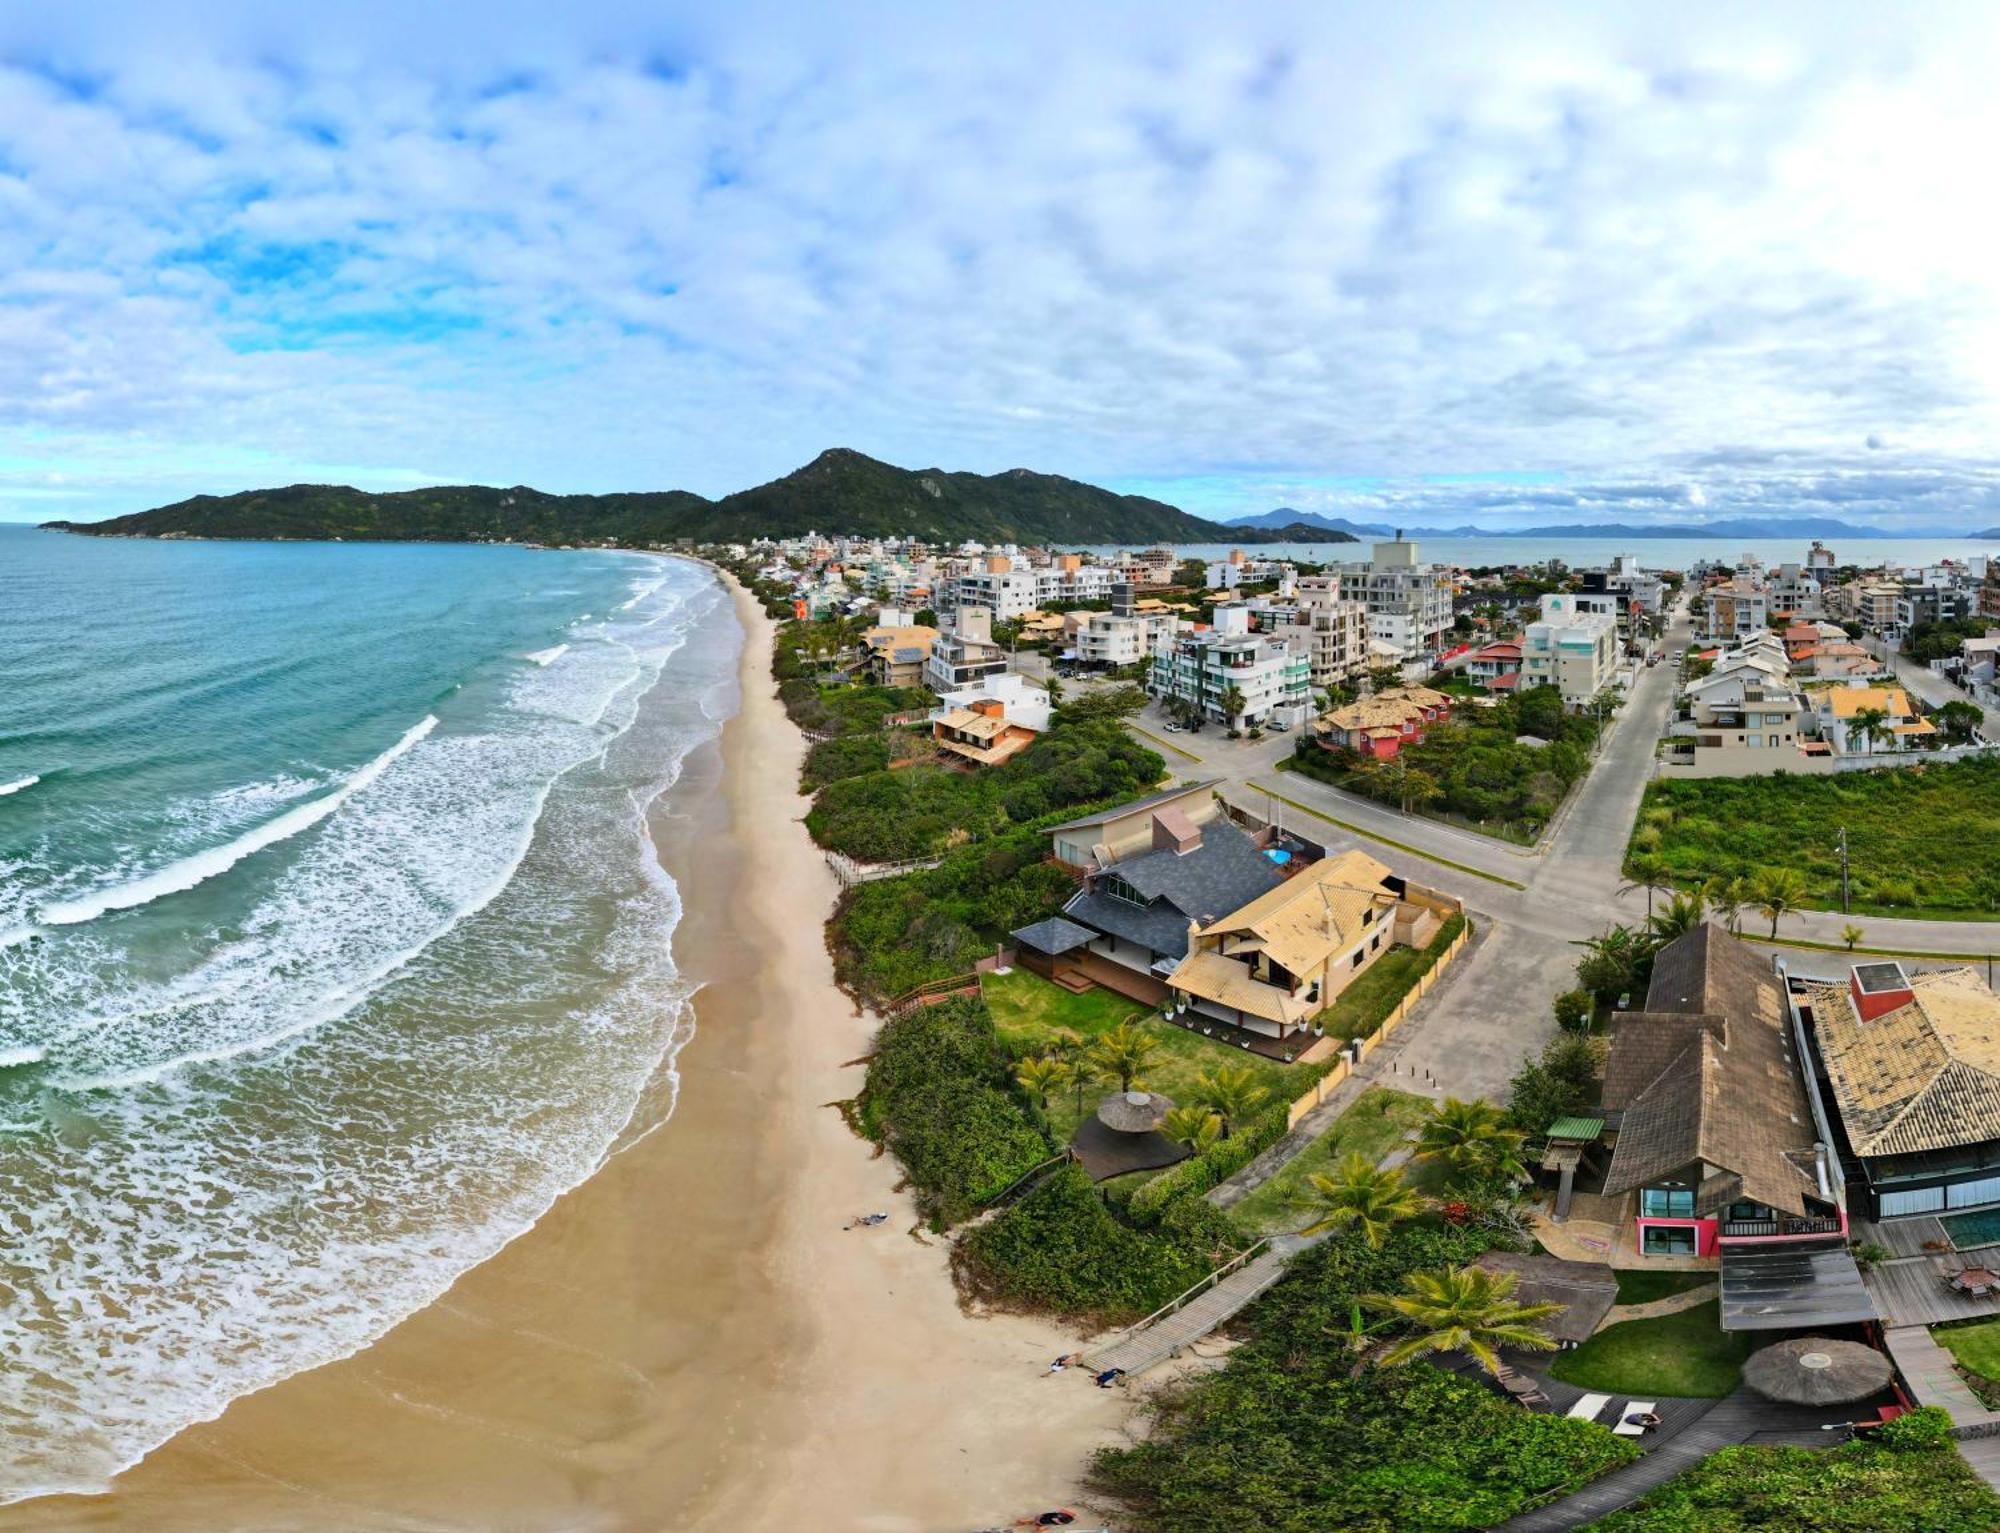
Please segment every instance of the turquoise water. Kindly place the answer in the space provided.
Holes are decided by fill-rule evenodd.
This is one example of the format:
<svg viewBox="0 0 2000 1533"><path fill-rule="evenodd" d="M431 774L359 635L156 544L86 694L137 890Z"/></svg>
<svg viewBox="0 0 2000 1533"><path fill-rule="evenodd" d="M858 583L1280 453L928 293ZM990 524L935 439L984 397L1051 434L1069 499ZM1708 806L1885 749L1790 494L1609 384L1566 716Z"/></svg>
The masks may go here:
<svg viewBox="0 0 2000 1533"><path fill-rule="evenodd" d="M2000 1207L1961 1214L1942 1216L1940 1222L1956 1249L1963 1250L2000 1241Z"/></svg>
<svg viewBox="0 0 2000 1533"><path fill-rule="evenodd" d="M517 1234L615 1148L671 1111L674 1055L690 1024L667 941L680 907L644 833L644 814L732 705L736 627L706 570L635 555L430 546L149 543L0 528L0 1211L0 1498L91 1487L238 1394L359 1348Z"/></svg>

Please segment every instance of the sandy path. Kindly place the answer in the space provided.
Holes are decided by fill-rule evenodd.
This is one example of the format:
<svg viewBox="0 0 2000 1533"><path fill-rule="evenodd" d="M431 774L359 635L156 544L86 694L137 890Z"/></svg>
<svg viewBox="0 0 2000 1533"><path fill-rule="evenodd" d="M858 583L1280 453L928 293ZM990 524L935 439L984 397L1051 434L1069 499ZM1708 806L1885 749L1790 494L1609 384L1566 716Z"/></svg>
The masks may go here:
<svg viewBox="0 0 2000 1533"><path fill-rule="evenodd" d="M681 1056L682 1096L670 1123L560 1202L536 1228L364 1352L238 1401L217 1420L185 1431L98 1497L48 1499L0 1510L0 1529L128 1528L146 1533L365 1533L616 1533L691 1529L951 1533L1039 1510L1067 1496L1089 1448L1117 1434L1125 1401L1075 1375L1042 1378L1042 1366L1071 1339L1048 1325L1012 1317L971 1320L958 1311L942 1245L909 1235L915 1216L889 1159L872 1157L827 1103L855 1092L871 1027L834 988L821 929L834 884L798 822L806 803L794 790L803 743L778 706L768 672L770 622L738 591L745 631L741 709L720 744L695 753L654 830L687 904L674 946L682 972L708 986L696 1001L699 1035ZM850 1213L881 1208L896 1216L880 1231L843 1233Z"/></svg>

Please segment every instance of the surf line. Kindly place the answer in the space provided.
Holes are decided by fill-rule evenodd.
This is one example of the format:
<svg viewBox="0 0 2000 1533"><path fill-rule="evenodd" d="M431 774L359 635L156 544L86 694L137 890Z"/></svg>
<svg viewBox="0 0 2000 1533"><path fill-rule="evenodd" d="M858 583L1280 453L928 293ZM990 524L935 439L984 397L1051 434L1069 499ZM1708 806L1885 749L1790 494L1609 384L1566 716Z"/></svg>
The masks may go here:
<svg viewBox="0 0 2000 1533"><path fill-rule="evenodd" d="M396 744L359 769L331 793L279 815L230 842L173 862L142 878L47 907L36 913L39 926L77 925L114 910L136 907L192 888L224 872L255 853L299 833L328 818L350 798L376 781L392 763L432 732L439 720L430 714L406 732Z"/></svg>
<svg viewBox="0 0 2000 1533"><path fill-rule="evenodd" d="M10 783L0 784L0 797L11 795L25 790L34 786L42 780L38 774L30 776Z"/></svg>

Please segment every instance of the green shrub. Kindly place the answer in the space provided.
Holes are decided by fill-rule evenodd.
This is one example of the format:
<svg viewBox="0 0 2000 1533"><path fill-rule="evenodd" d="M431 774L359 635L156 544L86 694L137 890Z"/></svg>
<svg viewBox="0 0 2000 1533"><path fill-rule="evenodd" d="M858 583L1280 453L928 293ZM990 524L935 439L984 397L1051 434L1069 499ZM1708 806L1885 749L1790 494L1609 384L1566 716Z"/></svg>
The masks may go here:
<svg viewBox="0 0 2000 1533"><path fill-rule="evenodd" d="M2000 865L1989 853L2000 834L2000 757L1981 758L1817 776L1781 774L1765 777L1660 780L1648 785L1645 806L1675 812L1656 853L1676 883L1684 887L1713 877L1751 877L1764 868L1794 868L1805 874L1812 906L1837 908L1841 866L1840 829L1845 826L1858 915L1884 912L1991 917L2000 903Z"/></svg>
<svg viewBox="0 0 2000 1533"><path fill-rule="evenodd" d="M1138 1190L1127 1205L1134 1222L1145 1224L1161 1219L1164 1211L1181 1200L1198 1198L1243 1168L1288 1131L1287 1118L1290 1102L1272 1105L1225 1140L1219 1140L1204 1151L1158 1175ZM1323 1070L1298 1075L1298 1095L1303 1095Z"/></svg>
<svg viewBox="0 0 2000 1533"><path fill-rule="evenodd" d="M1792 1533L1987 1533L2000 1526L2000 1499L1955 1451L1947 1413L1925 1407L1882 1429L1876 1441L1858 1441L1819 1451L1798 1447L1740 1446L1726 1448L1680 1474L1632 1506L1588 1525L1592 1533L1676 1533L1697 1528L1712 1533L1783 1529Z"/></svg>
<svg viewBox="0 0 2000 1533"><path fill-rule="evenodd" d="M1480 1384L1420 1363L1400 1369L1356 1369L1357 1352L1348 1344L1353 1305L1365 1293L1397 1290L1408 1271L1469 1262L1491 1243L1478 1231L1403 1227L1376 1250L1352 1234L1329 1240L1297 1256L1281 1282L1244 1317L1249 1335L1220 1373L1199 1378L1159 1396L1152 1435L1136 1446L1103 1450L1093 1462L1092 1484L1124 1505L1136 1533L1315 1533L1342 1528L1391 1533L1487 1528L1636 1456L1636 1449L1600 1426L1520 1410Z"/></svg>
<svg viewBox="0 0 2000 1533"><path fill-rule="evenodd" d="M809 749L802 773L801 790L809 792L838 779L886 769L889 757L887 739L879 734L857 734L837 737L814 745Z"/></svg>
<svg viewBox="0 0 2000 1533"><path fill-rule="evenodd" d="M969 995L913 1009L885 1024L878 1035L862 1098L862 1124L892 1149L907 1172L922 1212L945 1225L962 1219L1054 1151L1013 1082L1010 1065L982 1001Z"/></svg>
<svg viewBox="0 0 2000 1533"><path fill-rule="evenodd" d="M1108 1326L1132 1321L1175 1298L1233 1255L1228 1223L1193 1211L1177 1222L1146 1233L1126 1226L1107 1208L1081 1167L1070 1163L997 1217L966 1232L953 1251L953 1268L966 1292L985 1302L1006 1307L1055 1311Z"/></svg>
<svg viewBox="0 0 2000 1533"><path fill-rule="evenodd" d="M1553 1004L1554 1019L1564 1031L1574 1033L1584 1032L1589 1029L1593 1014L1593 1000L1589 990L1577 989L1557 994Z"/></svg>

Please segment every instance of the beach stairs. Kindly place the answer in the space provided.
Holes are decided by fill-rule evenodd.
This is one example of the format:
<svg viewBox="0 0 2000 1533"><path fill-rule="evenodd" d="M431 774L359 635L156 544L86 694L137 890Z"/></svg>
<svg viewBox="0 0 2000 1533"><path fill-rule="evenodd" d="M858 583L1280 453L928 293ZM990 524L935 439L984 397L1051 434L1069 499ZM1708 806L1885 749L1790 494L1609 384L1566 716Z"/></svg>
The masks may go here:
<svg viewBox="0 0 2000 1533"><path fill-rule="evenodd" d="M1314 1238L1288 1234L1268 1238L1153 1315L1085 1350L1084 1364L1095 1373L1118 1368L1130 1379L1170 1359L1229 1321L1278 1282L1290 1257L1318 1241Z"/></svg>

